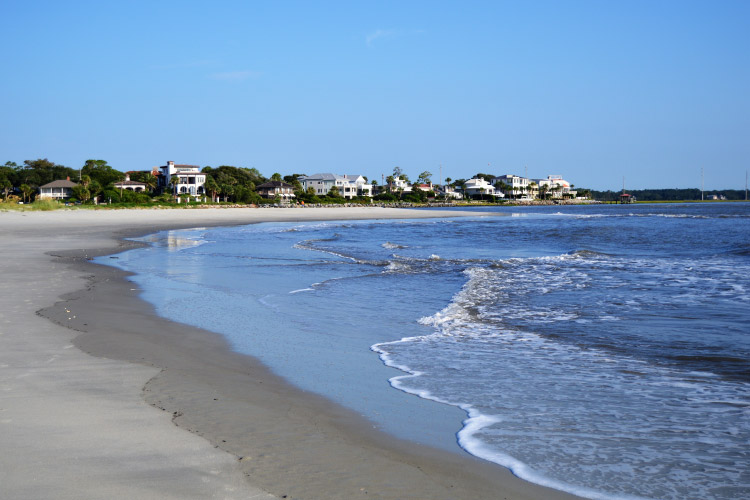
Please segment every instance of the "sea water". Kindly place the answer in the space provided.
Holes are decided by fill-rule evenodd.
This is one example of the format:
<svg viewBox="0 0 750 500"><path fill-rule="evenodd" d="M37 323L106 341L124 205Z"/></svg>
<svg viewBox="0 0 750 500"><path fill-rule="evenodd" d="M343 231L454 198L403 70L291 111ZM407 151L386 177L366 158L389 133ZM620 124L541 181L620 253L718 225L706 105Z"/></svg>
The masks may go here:
<svg viewBox="0 0 750 500"><path fill-rule="evenodd" d="M403 438L469 453L506 467L522 478L591 498L725 499L750 497L750 205L746 203L497 208L497 216L419 220L257 224L249 226L164 232L146 238L150 246L101 260L135 272L144 296L164 317L223 333L235 350L255 356L292 383L359 412L376 427Z"/></svg>

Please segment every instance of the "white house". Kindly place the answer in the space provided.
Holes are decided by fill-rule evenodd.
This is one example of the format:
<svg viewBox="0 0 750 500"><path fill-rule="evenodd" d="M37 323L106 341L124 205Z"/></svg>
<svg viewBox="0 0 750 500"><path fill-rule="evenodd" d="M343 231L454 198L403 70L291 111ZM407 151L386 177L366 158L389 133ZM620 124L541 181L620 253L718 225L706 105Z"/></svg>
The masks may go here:
<svg viewBox="0 0 750 500"><path fill-rule="evenodd" d="M271 199L278 197L285 201L295 198L294 189L293 185L280 181L273 180L256 186L257 193L264 198Z"/></svg>
<svg viewBox="0 0 750 500"><path fill-rule="evenodd" d="M482 178L473 178L466 181L463 188L464 194L468 199L474 196L479 196L504 197L503 193L497 192L492 184Z"/></svg>
<svg viewBox="0 0 750 500"><path fill-rule="evenodd" d="M158 176L159 182L159 186L163 192L168 190L177 195L196 196L201 196L205 194L205 190L206 174L202 173L199 166L192 165L176 164L172 161L168 161L167 165L159 167L160 172ZM172 185L172 177L177 177L177 183Z"/></svg>
<svg viewBox="0 0 750 500"><path fill-rule="evenodd" d="M40 189L39 198L63 199L73 197L72 189L78 185L71 181L69 177L65 180L57 180L44 185L39 188Z"/></svg>
<svg viewBox="0 0 750 500"><path fill-rule="evenodd" d="M434 186L436 194L439 196L444 196L445 198L456 199L462 199L463 197L462 193L456 191L454 187L450 185L445 185L441 186L438 185Z"/></svg>
<svg viewBox="0 0 750 500"><path fill-rule="evenodd" d="M305 191L312 187L316 195L323 196L328 194L333 186L337 187L340 195L345 198L351 199L357 196L372 196L372 185L368 183L362 175L339 175L328 173L322 173L303 177L298 179Z"/></svg>
<svg viewBox="0 0 750 500"><path fill-rule="evenodd" d="M404 193L408 193L412 191L412 187L408 183L408 182L400 177L395 177L391 185L391 189L394 191L399 191Z"/></svg>
<svg viewBox="0 0 750 500"><path fill-rule="evenodd" d="M119 181L114 183L113 186L115 189L124 190L130 190L136 192L142 192L146 191L146 184L142 182L134 181L130 180L130 175L127 173L124 181Z"/></svg>
<svg viewBox="0 0 750 500"><path fill-rule="evenodd" d="M540 191L545 191L549 194L546 196L553 198L560 198L567 196L575 197L578 192L571 190L571 184L559 175L548 175L547 179L535 179L535 182L538 184Z"/></svg>
<svg viewBox="0 0 750 500"><path fill-rule="evenodd" d="M342 177L349 181L350 187L355 190L351 193L356 193L355 196L362 196L371 197L372 195L373 187L363 176L359 175L343 175Z"/></svg>
<svg viewBox="0 0 750 500"><path fill-rule="evenodd" d="M510 174L502 175L493 179L493 185L501 182L507 185L508 189L503 194L508 195L512 197L521 197L526 198L529 190L529 184L530 182L528 178Z"/></svg>

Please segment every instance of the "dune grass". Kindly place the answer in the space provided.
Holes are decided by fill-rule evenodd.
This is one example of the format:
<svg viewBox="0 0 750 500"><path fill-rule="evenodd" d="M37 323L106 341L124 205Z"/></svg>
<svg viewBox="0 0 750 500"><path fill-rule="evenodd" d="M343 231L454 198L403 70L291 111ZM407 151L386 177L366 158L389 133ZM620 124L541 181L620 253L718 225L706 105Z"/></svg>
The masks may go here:
<svg viewBox="0 0 750 500"><path fill-rule="evenodd" d="M0 202L0 211L48 211L57 210L65 207L65 205L55 200L47 199L40 199L30 203L19 204L15 201L6 201Z"/></svg>

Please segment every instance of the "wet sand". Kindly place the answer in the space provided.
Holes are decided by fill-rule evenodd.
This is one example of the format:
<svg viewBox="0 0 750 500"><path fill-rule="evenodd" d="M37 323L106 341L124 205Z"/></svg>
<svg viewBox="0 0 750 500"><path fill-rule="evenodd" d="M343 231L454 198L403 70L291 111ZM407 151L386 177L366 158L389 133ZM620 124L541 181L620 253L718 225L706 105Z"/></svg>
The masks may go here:
<svg viewBox="0 0 750 500"><path fill-rule="evenodd" d="M0 498L154 498L451 499L455 498L560 499L575 497L522 481L504 469L463 454L448 452L399 440L376 430L362 417L319 396L292 387L253 358L231 352L221 335L162 319L144 302L124 271L91 263L92 256L109 254L136 245L121 238L169 229L277 221L410 218L460 215L452 212L367 208L298 209L243 209L76 211L0 213L0 226L4 291L0 296L0 475Z"/></svg>

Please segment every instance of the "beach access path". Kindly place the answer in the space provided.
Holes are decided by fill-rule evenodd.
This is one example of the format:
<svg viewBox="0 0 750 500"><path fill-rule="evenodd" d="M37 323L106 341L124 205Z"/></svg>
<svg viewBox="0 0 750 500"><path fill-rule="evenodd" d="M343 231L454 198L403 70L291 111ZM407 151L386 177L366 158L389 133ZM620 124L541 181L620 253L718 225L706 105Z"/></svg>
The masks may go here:
<svg viewBox="0 0 750 500"><path fill-rule="evenodd" d="M401 442L372 430L367 422L317 396L304 393L280 380L252 358L231 353L220 336L158 318L121 271L87 262L94 256L111 253L135 245L121 238L170 229L243 224L256 222L461 216L455 212L423 211L378 208L266 209L115 210L63 210L48 212L0 212L1 291L0 303L0 498L70 499L119 498L157 499L216 498L502 498L517 499L573 497L519 480L505 470L468 457Z"/></svg>

